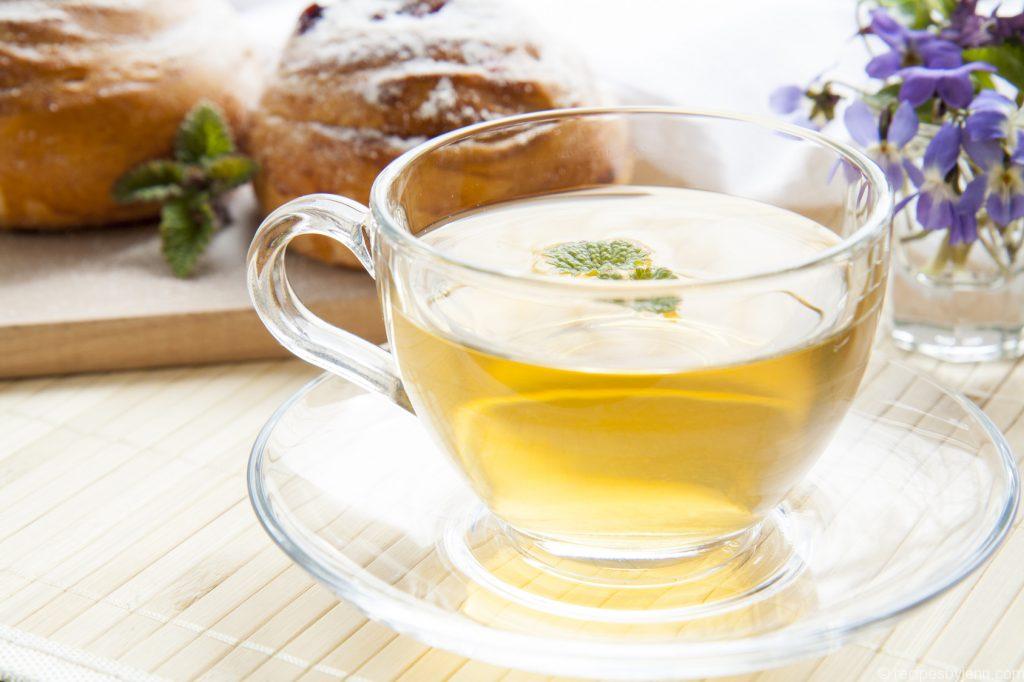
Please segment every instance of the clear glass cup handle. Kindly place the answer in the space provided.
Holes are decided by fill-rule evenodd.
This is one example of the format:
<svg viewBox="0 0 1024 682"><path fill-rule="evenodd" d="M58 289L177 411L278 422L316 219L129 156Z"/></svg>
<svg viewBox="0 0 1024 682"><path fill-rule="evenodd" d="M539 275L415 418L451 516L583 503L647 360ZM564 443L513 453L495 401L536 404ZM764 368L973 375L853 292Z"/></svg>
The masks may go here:
<svg viewBox="0 0 1024 682"><path fill-rule="evenodd" d="M304 360L387 397L402 407L411 410L392 355L378 346L327 323L311 312L296 296L287 278L284 255L289 242L301 234L315 234L332 238L350 249L371 276L375 277L375 270L363 231L370 209L354 201L337 195L317 194L298 198L279 207L263 221L255 235L247 255L247 278L250 297L261 320L274 337L289 351Z"/></svg>

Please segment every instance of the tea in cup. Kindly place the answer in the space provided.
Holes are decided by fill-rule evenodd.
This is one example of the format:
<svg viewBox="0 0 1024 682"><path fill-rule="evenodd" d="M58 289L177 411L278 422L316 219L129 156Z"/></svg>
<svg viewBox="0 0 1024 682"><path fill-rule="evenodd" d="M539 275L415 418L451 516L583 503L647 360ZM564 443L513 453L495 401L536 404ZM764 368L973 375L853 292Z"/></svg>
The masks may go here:
<svg viewBox="0 0 1024 682"><path fill-rule="evenodd" d="M888 270L890 191L880 170L861 155L811 132L743 117L657 108L612 108L542 112L475 125L425 143L394 161L375 182L368 209L348 199L323 194L297 199L271 213L256 235L249 257L250 290L257 310L273 334L295 354L411 408L509 534L542 548L546 554L594 561L690 558L750 532L798 484L823 451L854 397L868 361ZM391 353L320 321L300 304L287 284L282 255L290 238L310 232L334 238L351 248L379 284ZM507 182L512 168L522 182Z"/></svg>

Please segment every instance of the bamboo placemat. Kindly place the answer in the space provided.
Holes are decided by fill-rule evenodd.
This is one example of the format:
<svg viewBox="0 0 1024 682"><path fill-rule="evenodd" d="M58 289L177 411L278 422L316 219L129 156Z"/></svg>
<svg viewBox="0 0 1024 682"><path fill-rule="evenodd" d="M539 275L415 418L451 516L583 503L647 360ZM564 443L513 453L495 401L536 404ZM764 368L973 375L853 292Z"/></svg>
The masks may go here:
<svg viewBox="0 0 1024 682"><path fill-rule="evenodd" d="M316 373L296 360L261 363L0 382L0 672L0 676L52 679L228 679L495 680L541 680L540 676L497 668L428 647L367 620L289 562L257 525L246 496L243 470L254 435L276 406ZM871 680L958 679L1024 679L1024 535L1018 526L987 565L945 596L889 626L870 633L829 656L736 680ZM1024 452L1024 371L1019 363L956 367L909 359L946 384L962 388L985 409L1019 452Z"/></svg>

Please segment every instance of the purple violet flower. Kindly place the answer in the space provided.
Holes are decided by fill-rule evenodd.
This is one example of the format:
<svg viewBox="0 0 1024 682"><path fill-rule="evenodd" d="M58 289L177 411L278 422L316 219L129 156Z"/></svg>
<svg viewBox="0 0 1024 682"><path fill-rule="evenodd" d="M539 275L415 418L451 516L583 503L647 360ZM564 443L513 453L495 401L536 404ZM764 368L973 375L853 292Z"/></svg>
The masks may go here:
<svg viewBox="0 0 1024 682"><path fill-rule="evenodd" d="M964 142L964 148L970 157L981 169L978 178L984 180L988 196L985 206L989 215L995 223L1004 227L1014 220L1024 217L1024 131L1018 130L1008 139L990 137L974 140L969 137Z"/></svg>
<svg viewBox="0 0 1024 682"><path fill-rule="evenodd" d="M871 22L866 31L877 36L891 49L887 52L879 55L870 60L866 67L866 72L873 78L884 79L898 72L901 68L923 64L926 68L947 69L958 67L963 63L961 49L957 44L937 37L926 31L908 29L893 18L884 9L876 9L871 12Z"/></svg>
<svg viewBox="0 0 1024 682"><path fill-rule="evenodd" d="M902 187L904 174L901 151L909 141L913 139L918 129L918 118L912 106L905 102L900 104L894 113L888 108L882 111L878 121L868 106L862 101L858 100L848 107L844 115L844 122L854 140L866 149L867 155L883 169L892 187L898 189Z"/></svg>
<svg viewBox="0 0 1024 682"><path fill-rule="evenodd" d="M1015 40L1019 42L1024 38L1024 13L1009 16L1001 17L994 16L994 11L993 16L988 20L994 23L994 28L990 30L995 34L986 44L999 44L1008 40Z"/></svg>
<svg viewBox="0 0 1024 682"><path fill-rule="evenodd" d="M1004 227L1013 221L1024 217L1024 182L1021 165L1014 163L1004 164L1001 168L995 168L986 176L979 176L979 179L985 179L988 191L988 199L985 205L989 215L995 223Z"/></svg>
<svg viewBox="0 0 1024 682"><path fill-rule="evenodd" d="M977 177L969 183L961 195L954 208L953 216L948 239L950 245L973 243L978 238L977 225L977 215L985 195L986 186L985 177Z"/></svg>
<svg viewBox="0 0 1024 682"><path fill-rule="evenodd" d="M772 111L780 115L787 115L795 113L799 108L804 96L804 89L796 85L786 85L775 89L769 96L769 105Z"/></svg>
<svg viewBox="0 0 1024 682"><path fill-rule="evenodd" d="M936 94L951 108L961 109L969 105L973 96L973 84L970 78L970 73L976 71L994 72L997 68L982 62L973 62L949 69L921 67L917 66L903 69L896 73L904 79L898 98L918 107Z"/></svg>
<svg viewBox="0 0 1024 682"><path fill-rule="evenodd" d="M819 86L813 85L805 89L795 85L788 85L777 88L769 95L769 106L775 113L789 116L792 123L813 129L819 129L835 117L835 108L841 98L833 92L829 83ZM803 106L806 100L810 105L809 110L805 111Z"/></svg>
<svg viewBox="0 0 1024 682"><path fill-rule="evenodd" d="M1016 148L1017 137L1014 133L1024 125L1021 112L1012 101L992 90L984 90L976 96L969 106L970 113L966 120L965 129L968 139L975 141L1007 140L1011 151Z"/></svg>
<svg viewBox="0 0 1024 682"><path fill-rule="evenodd" d="M960 148L961 132L959 127L950 123L943 125L925 150L922 169L918 169L908 162L904 166L913 183L918 188L916 213L918 222L926 229L938 229L950 227L953 223L957 195L955 189L946 181L946 177L956 164Z"/></svg>
<svg viewBox="0 0 1024 682"><path fill-rule="evenodd" d="M1014 220L1024 217L1024 147L1021 143L1024 133L1018 132L1016 150L1010 155L999 141L991 140L965 143L965 147L972 159L982 168L982 173L977 177L984 179L988 196L985 205L989 215L996 224L1004 227Z"/></svg>
<svg viewBox="0 0 1024 682"><path fill-rule="evenodd" d="M993 43L996 38L999 23L995 15L985 16L977 14L977 0L959 0L949 18L949 26L940 31L940 37L965 48L979 47Z"/></svg>

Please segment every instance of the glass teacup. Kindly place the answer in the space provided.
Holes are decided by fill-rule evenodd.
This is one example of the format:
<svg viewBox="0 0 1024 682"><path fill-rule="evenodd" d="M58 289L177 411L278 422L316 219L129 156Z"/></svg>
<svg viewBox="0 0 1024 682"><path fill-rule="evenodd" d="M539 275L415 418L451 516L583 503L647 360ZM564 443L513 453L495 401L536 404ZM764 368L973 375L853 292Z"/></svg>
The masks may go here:
<svg viewBox="0 0 1024 682"><path fill-rule="evenodd" d="M276 209L261 225L249 254L249 287L256 309L273 336L299 357L384 395L417 415L519 547L532 547L545 556L602 561L656 561L701 555L752 532L797 484L822 452L857 391L870 352L888 270L891 194L882 172L857 151L800 128L743 116L659 108L606 108L540 112L476 125L427 141L388 165L372 187L369 209L345 197L312 194ZM377 280L391 353L315 318L294 295L285 276L283 254L290 239L307 233L330 237L346 245ZM587 202L589 220L609 237L598 244L625 249L624 263L575 266L581 242L575 222L531 224L567 202ZM661 268L646 244L674 241L681 251L714 251L742 271ZM672 213L644 214L655 199L663 207L698 202L709 217L707 230L674 231ZM491 240L466 249L453 230L470 224L490 229ZM797 224L818 231L816 248L787 250ZM513 268L522 235L533 260ZM739 236L732 252L726 234Z"/></svg>

